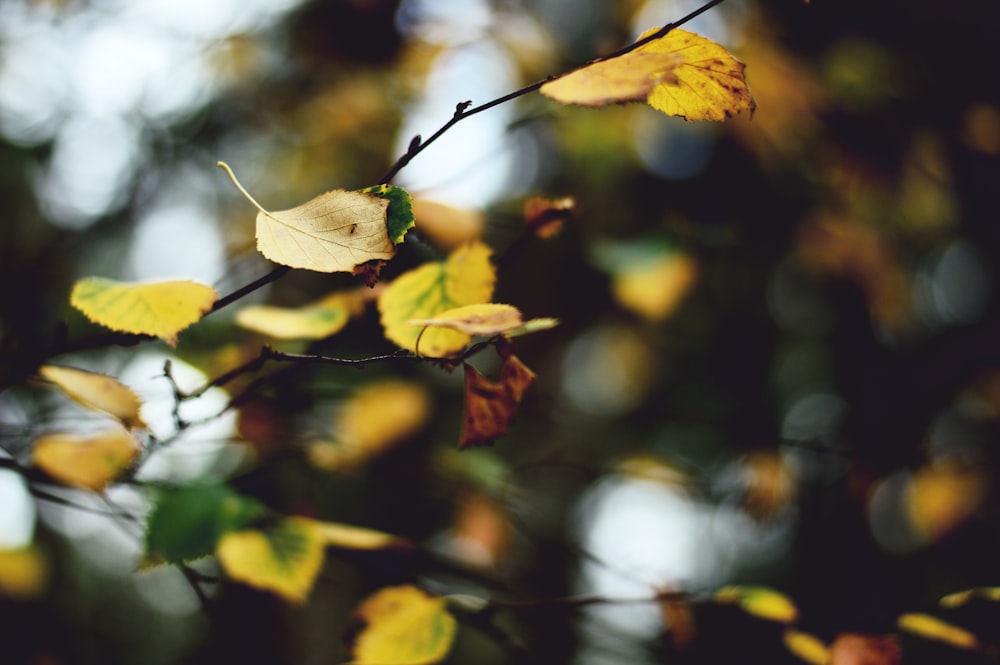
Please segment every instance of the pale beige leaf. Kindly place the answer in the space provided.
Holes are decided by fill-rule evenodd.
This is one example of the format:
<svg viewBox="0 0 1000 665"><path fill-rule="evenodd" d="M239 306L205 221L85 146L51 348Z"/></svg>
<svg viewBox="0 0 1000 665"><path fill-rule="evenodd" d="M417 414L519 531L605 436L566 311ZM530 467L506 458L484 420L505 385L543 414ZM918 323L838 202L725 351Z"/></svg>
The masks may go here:
<svg viewBox="0 0 1000 665"><path fill-rule="evenodd" d="M408 320L408 324L414 326L424 326L443 327L476 336L486 336L499 334L521 327L523 323L521 313L517 308L504 304L489 303L469 305L450 309L428 318Z"/></svg>
<svg viewBox="0 0 1000 665"><path fill-rule="evenodd" d="M596 61L547 82L539 89L542 94L560 103L597 107L613 103L644 101L657 85L673 79L673 70L680 62L680 57L672 53L642 52L636 50L617 57Z"/></svg>

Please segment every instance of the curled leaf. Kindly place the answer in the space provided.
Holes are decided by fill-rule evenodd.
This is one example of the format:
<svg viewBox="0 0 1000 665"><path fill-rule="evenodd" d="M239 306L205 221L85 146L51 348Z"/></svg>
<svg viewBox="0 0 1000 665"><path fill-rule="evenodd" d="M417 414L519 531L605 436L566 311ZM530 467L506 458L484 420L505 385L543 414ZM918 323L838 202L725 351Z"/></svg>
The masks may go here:
<svg viewBox="0 0 1000 665"><path fill-rule="evenodd" d="M65 484L97 492L101 491L133 463L139 452L138 445L130 433L122 427L115 427L87 435L70 433L53 433L44 435L35 440L32 451L34 463L55 479Z"/></svg>
<svg viewBox="0 0 1000 665"><path fill-rule="evenodd" d="M113 330L135 334L146 334L161 338L172 346L176 344L179 333L202 318L219 297L216 291L208 286L187 280L141 283L126 283L102 278L92 277L79 280L72 290L70 303L90 320Z"/></svg>
<svg viewBox="0 0 1000 665"><path fill-rule="evenodd" d="M456 307L488 302L492 294L495 278L495 270L489 261L490 249L482 243L474 242L455 250L445 261L428 263L401 275L386 287L379 298L378 305L386 337L402 348L416 352L418 339L420 353L435 357L453 355L462 349L471 339L468 334L441 328L429 329L421 336L421 329L410 325L408 321L433 317Z"/></svg>
<svg viewBox="0 0 1000 665"><path fill-rule="evenodd" d="M120 420L126 428L146 426L140 415L142 404L135 392L114 378L106 375L76 368L52 365L44 365L39 370L40 377L54 384L75 401L88 408L108 414Z"/></svg>
<svg viewBox="0 0 1000 665"><path fill-rule="evenodd" d="M364 600L357 610L357 615L368 623L358 636L353 648L353 665L429 665L439 662L447 656L455 637L457 622L447 610L444 598L428 595L412 585L382 588Z"/></svg>
<svg viewBox="0 0 1000 665"><path fill-rule="evenodd" d="M414 326L427 326L447 328L475 336L490 336L510 331L523 326L521 311L511 305L488 303L463 306L447 310L429 318L408 320L408 324Z"/></svg>
<svg viewBox="0 0 1000 665"><path fill-rule="evenodd" d="M505 356L499 379L495 381L486 378L468 364L464 364L465 376L465 409L459 446L460 450L472 446L488 444L506 432L518 409L522 396L535 379L535 374L512 354Z"/></svg>

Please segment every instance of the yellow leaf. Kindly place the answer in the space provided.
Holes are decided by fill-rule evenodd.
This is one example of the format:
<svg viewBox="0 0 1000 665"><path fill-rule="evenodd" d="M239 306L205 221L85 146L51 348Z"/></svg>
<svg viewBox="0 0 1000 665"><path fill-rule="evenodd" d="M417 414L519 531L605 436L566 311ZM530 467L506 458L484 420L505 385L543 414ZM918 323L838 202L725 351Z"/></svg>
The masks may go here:
<svg viewBox="0 0 1000 665"><path fill-rule="evenodd" d="M313 443L309 449L310 460L318 467L331 470L352 470L407 438L422 427L430 415L431 403L426 390L418 384L402 381L387 381L364 386L343 407L336 421L334 440Z"/></svg>
<svg viewBox="0 0 1000 665"><path fill-rule="evenodd" d="M673 53L653 52L642 53L637 49L623 55L606 59L597 60L545 83L539 90L542 94L559 103L598 107L614 103L645 101L657 85L674 79L674 70L680 63L680 57Z"/></svg>
<svg viewBox="0 0 1000 665"><path fill-rule="evenodd" d="M218 162L219 166L225 169L239 190L259 211L256 220L257 249L269 260L291 267L323 272L352 272L356 266L375 260L387 260L396 253L387 229L387 214L390 201L375 194L355 191L335 190L320 195L303 204L289 210L269 212L257 203L238 182L228 165Z"/></svg>
<svg viewBox="0 0 1000 665"><path fill-rule="evenodd" d="M830 661L830 650L822 640L811 634L799 630L789 629L784 632L783 641L788 650L802 660L813 665L828 665Z"/></svg>
<svg viewBox="0 0 1000 665"><path fill-rule="evenodd" d="M412 319L408 321L409 325L439 327L447 328L475 336L491 336L519 328L523 325L521 313L518 309L510 305L489 303L470 305L454 308L440 313L433 317L421 319Z"/></svg>
<svg viewBox="0 0 1000 665"><path fill-rule="evenodd" d="M427 263L400 276L383 291L378 302L386 337L402 348L416 352L418 336L420 353L434 357L453 355L462 349L471 339L468 334L441 328L429 329L421 336L421 329L409 325L409 320L433 317L456 307L487 302L491 299L495 278L495 270L489 261L490 249L482 243L474 242L457 249L443 262Z"/></svg>
<svg viewBox="0 0 1000 665"><path fill-rule="evenodd" d="M35 440L33 448L33 462L55 479L65 484L100 492L115 478L132 464L140 450L131 434L123 428L117 427L88 435L65 433L55 433L44 435Z"/></svg>
<svg viewBox="0 0 1000 665"><path fill-rule="evenodd" d="M288 517L260 530L256 529L229 532L220 539L217 548L217 555L224 570L233 579L258 588L275 592L292 602L300 603L305 601L323 564L326 540L314 521L306 518Z"/></svg>
<svg viewBox="0 0 1000 665"><path fill-rule="evenodd" d="M1000 587L979 587L946 595L940 599L940 603L943 607L952 608L965 604L974 598L978 598L991 601L1000 601Z"/></svg>
<svg viewBox="0 0 1000 665"><path fill-rule="evenodd" d="M399 537L369 529L337 523L321 521L314 521L311 526L325 545L346 549L361 550L377 550L403 546L409 542Z"/></svg>
<svg viewBox="0 0 1000 665"><path fill-rule="evenodd" d="M447 656L455 637L457 622L447 610L443 598L431 596L412 586L385 587L370 596L358 607L357 614L368 623L358 636L353 649L355 665L428 665L441 661Z"/></svg>
<svg viewBox="0 0 1000 665"><path fill-rule="evenodd" d="M338 300L322 302L296 308L290 308L262 305L254 305L240 309L236 316L237 325L277 339L323 339L340 331L346 324L350 317L346 303Z"/></svg>
<svg viewBox="0 0 1000 665"><path fill-rule="evenodd" d="M934 540L954 529L972 516L983 503L989 488L989 478L985 469L980 466L942 461L919 469L909 478L905 486L903 498L907 516L911 524L928 540Z"/></svg>
<svg viewBox="0 0 1000 665"><path fill-rule="evenodd" d="M649 105L665 114L691 120L723 121L745 110L754 112L756 103L746 83L744 73L745 65L734 57L722 46L697 34L680 29L673 29L664 36L641 46L634 52L641 54L671 54L681 60L672 71L672 79L662 81L649 94L646 100ZM656 31L652 29L642 35L640 39Z"/></svg>
<svg viewBox="0 0 1000 665"><path fill-rule="evenodd" d="M44 589L48 580L48 568L46 560L35 547L30 546L16 549L0 549L0 596L4 596L14 599L28 599L38 597Z"/></svg>
<svg viewBox="0 0 1000 665"><path fill-rule="evenodd" d="M756 586L730 586L719 590L715 595L716 600L722 602L735 602L747 613L760 618L785 623L793 623L797 617L797 609L790 599L778 592L769 588Z"/></svg>
<svg viewBox="0 0 1000 665"><path fill-rule="evenodd" d="M920 613L902 614L897 621L898 627L903 630L932 640L944 642L953 646L966 649L977 649L980 645L978 638L971 633L959 627L949 624L934 616Z"/></svg>
<svg viewBox="0 0 1000 665"><path fill-rule="evenodd" d="M691 258L679 252L663 252L653 259L626 266L614 273L611 286L613 296L622 306L651 321L660 321L670 316L694 283L697 273L697 266Z"/></svg>
<svg viewBox="0 0 1000 665"><path fill-rule="evenodd" d="M505 357L499 380L493 381L483 376L470 365L465 364L465 410L459 446L460 450L471 446L489 444L506 432L518 409L522 396L535 379L535 374L511 353Z"/></svg>
<svg viewBox="0 0 1000 665"><path fill-rule="evenodd" d="M118 419L126 428L146 426L140 415L142 404L138 396L129 388L114 378L106 375L70 367L47 365L39 368L39 375L57 386L72 399L85 407L106 413Z"/></svg>
<svg viewBox="0 0 1000 665"><path fill-rule="evenodd" d="M209 286L187 280L170 281L134 284L93 277L82 279L76 283L71 294L71 304L92 321L113 330L136 334L149 334L163 339L171 346L175 345L180 332L202 318L219 297L216 291Z"/></svg>
<svg viewBox="0 0 1000 665"><path fill-rule="evenodd" d="M482 213L476 210L459 209L440 203L423 199L414 199L411 204L416 221L416 228L418 233L435 245L446 250L452 250L466 243L477 240L482 237L485 226L485 219Z"/></svg>

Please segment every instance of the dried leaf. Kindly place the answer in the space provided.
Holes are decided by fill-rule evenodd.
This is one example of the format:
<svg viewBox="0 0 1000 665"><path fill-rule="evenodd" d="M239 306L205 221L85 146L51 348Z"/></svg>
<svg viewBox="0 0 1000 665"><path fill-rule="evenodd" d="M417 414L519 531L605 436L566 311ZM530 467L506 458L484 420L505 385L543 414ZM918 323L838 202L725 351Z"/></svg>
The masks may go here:
<svg viewBox="0 0 1000 665"><path fill-rule="evenodd" d="M536 196L528 199L524 205L524 216L526 225L530 232L541 238L548 239L558 234L566 220L572 215L575 204L574 200L568 196L558 199L550 199Z"/></svg>
<svg viewBox="0 0 1000 665"><path fill-rule="evenodd" d="M617 103L645 101L657 86L669 81L675 81L673 70L681 63L680 57L674 53L652 52L643 53L637 49L617 57L598 60L549 81L539 89L542 94L560 103L596 107Z"/></svg>
<svg viewBox="0 0 1000 665"><path fill-rule="evenodd" d="M443 598L428 595L416 587L409 585L383 588L365 599L356 612L368 624L358 636L353 648L353 665L428 665L439 662L447 656L455 637L457 623L454 617L448 612Z"/></svg>
<svg viewBox="0 0 1000 665"><path fill-rule="evenodd" d="M464 364L465 376L465 412L459 446L460 450L472 446L489 444L506 432L518 409L522 396L535 379L535 374L512 354L505 356L498 382L485 377L468 364Z"/></svg>
<svg viewBox="0 0 1000 665"><path fill-rule="evenodd" d="M209 311L218 298L216 291L208 286L187 280L132 284L94 277L79 280L71 292L71 304L92 321L114 330L128 333L152 335L163 339L172 346L176 345L178 334L183 330L199 320Z"/></svg>
<svg viewBox="0 0 1000 665"><path fill-rule="evenodd" d="M443 327L474 336L490 336L510 331L519 328L523 325L521 313L518 309L510 305L489 303L469 305L451 309L429 318L408 320L408 325L419 326Z"/></svg>
<svg viewBox="0 0 1000 665"><path fill-rule="evenodd" d="M409 325L409 320L433 317L455 307L488 302L492 294L496 271L489 262L490 248L476 241L455 250L446 261L427 263L400 276L385 288L377 302L387 338L402 348L416 352L419 337L419 352L434 357L454 355L470 342L470 335L452 330L437 328L428 330L421 336L421 329Z"/></svg>
<svg viewBox="0 0 1000 665"><path fill-rule="evenodd" d="M303 603L308 596L324 561L325 540L313 521L305 518L288 517L260 529L251 529L226 533L219 541L217 552L220 563L227 574L233 579L264 590L273 591L293 603Z"/></svg>
<svg viewBox="0 0 1000 665"><path fill-rule="evenodd" d="M721 122L746 110L752 112L756 109L756 103L746 83L744 73L745 65L734 57L722 46L702 36L680 29L673 29L664 36L641 46L635 52L641 54L670 54L679 58L680 62L672 71L672 80L664 80L651 91L646 101L652 107L668 115L681 117L687 120L705 120ZM643 34L641 39L655 32L655 28Z"/></svg>
<svg viewBox="0 0 1000 665"><path fill-rule="evenodd" d="M139 453L139 447L129 431L121 427L115 427L87 435L71 433L54 433L44 435L35 440L32 452L34 463L52 477L64 484L99 492L124 471L130 467Z"/></svg>
<svg viewBox="0 0 1000 665"><path fill-rule="evenodd" d="M352 272L356 266L372 260L393 258L395 247L388 233L387 218L390 200L378 194L357 191L335 190L320 195L303 204L288 210L269 212L257 203L238 182L228 166L219 161L219 166L225 169L239 190L259 211L256 221L257 248L267 259L283 265L322 272Z"/></svg>
<svg viewBox="0 0 1000 665"><path fill-rule="evenodd" d="M835 638L829 650L830 658L827 662L831 665L899 665L902 659L902 652L898 636L894 635L875 635L851 633L841 633Z"/></svg>
<svg viewBox="0 0 1000 665"><path fill-rule="evenodd" d="M118 419L127 428L146 426L140 415L142 404L135 392L114 378L106 375L76 368L52 365L44 365L39 370L39 375L54 384L75 401L88 408L108 414Z"/></svg>

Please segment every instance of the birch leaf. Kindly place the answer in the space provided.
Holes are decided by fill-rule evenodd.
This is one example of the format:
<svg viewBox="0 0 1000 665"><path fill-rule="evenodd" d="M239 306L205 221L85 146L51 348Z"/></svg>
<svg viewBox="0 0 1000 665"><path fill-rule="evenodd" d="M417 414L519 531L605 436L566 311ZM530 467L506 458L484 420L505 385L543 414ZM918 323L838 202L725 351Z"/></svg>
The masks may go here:
<svg viewBox="0 0 1000 665"><path fill-rule="evenodd" d="M88 408L108 414L118 419L127 428L146 426L140 415L142 404L136 393L113 377L98 373L70 367L46 365L39 368L39 375L44 379L54 384L75 401Z"/></svg>
<svg viewBox="0 0 1000 665"><path fill-rule="evenodd" d="M413 326L427 326L447 328L475 336L490 336L516 329L523 325L521 312L513 306L504 304L489 303L463 306L447 310L432 317L421 319L411 319L408 323Z"/></svg>
<svg viewBox="0 0 1000 665"><path fill-rule="evenodd" d="M489 444L506 432L516 413L523 395L535 378L535 374L512 354L507 354L504 360L498 381L494 381L483 376L470 365L465 364L465 410L459 446L460 450L473 446Z"/></svg>
<svg viewBox="0 0 1000 665"><path fill-rule="evenodd" d="M389 237L393 244L401 244L408 230L415 225L415 218L412 199L410 195L405 189L385 184L380 184L360 190L361 193L372 194L389 201L386 218L386 226Z"/></svg>
<svg viewBox="0 0 1000 665"><path fill-rule="evenodd" d="M126 283L102 278L92 277L78 281L72 290L70 303L90 320L113 330L135 334L149 334L163 339L172 346L176 345L178 333L199 320L207 313L218 298L216 291L209 286L187 280L169 281L146 283Z"/></svg>
<svg viewBox="0 0 1000 665"><path fill-rule="evenodd" d="M241 193L259 210L256 220L257 249L269 260L286 266L322 272L352 272L356 266L372 261L391 259L395 252L395 247L387 230L387 218L390 200L378 194L358 191L334 190L320 195L292 209L271 212L262 207L238 182L228 165L220 161L219 166L225 169Z"/></svg>
<svg viewBox="0 0 1000 665"><path fill-rule="evenodd" d="M99 492L131 465L138 455L139 449L135 440L126 429L118 426L87 435L71 433L53 433L42 436L35 440L32 452L34 463L52 477L67 485Z"/></svg>
<svg viewBox="0 0 1000 665"><path fill-rule="evenodd" d="M447 656L455 637L457 623L454 617L448 612L443 598L428 595L416 587L406 585L384 588L366 598L356 612L368 624L358 636L353 649L355 665L428 665L439 662Z"/></svg>
<svg viewBox="0 0 1000 665"><path fill-rule="evenodd" d="M932 615L919 613L907 613L898 617L897 624L901 630L932 640L946 643L958 648L967 649L978 649L981 645L979 639L972 633L964 629L946 622Z"/></svg>
<svg viewBox="0 0 1000 665"><path fill-rule="evenodd" d="M673 71L680 63L680 58L673 53L653 52L641 52L637 49L617 57L597 60L548 82L539 89L542 94L560 103L596 107L617 103L645 101L657 85L674 79Z"/></svg>
<svg viewBox="0 0 1000 665"><path fill-rule="evenodd" d="M734 57L722 46L702 36L680 29L673 29L665 35L638 48L635 52L641 54L670 54L679 58L679 63L672 70L670 79L659 82L645 99L650 106L668 115L681 117L687 120L705 120L721 122L746 110L752 113L757 105L747 85L744 73L745 65ZM640 40L658 30L652 29L641 35Z"/></svg>
<svg viewBox="0 0 1000 665"><path fill-rule="evenodd" d="M236 314L236 322L240 326L277 339L307 339L314 340L326 338L338 332L345 327L350 317L346 303L337 300L295 308L291 308L263 305L254 305L243 308Z"/></svg>
<svg viewBox="0 0 1000 665"><path fill-rule="evenodd" d="M248 529L224 534L218 544L217 554L222 567L231 578L263 590L275 592L291 602L300 603L305 601L323 564L325 543L312 521L305 518L289 517L260 529Z"/></svg>
<svg viewBox="0 0 1000 665"><path fill-rule="evenodd" d="M474 242L457 249L445 261L427 263L396 278L381 294L378 303L382 323L387 338L402 348L416 352L419 337L419 352L434 357L454 355L470 342L470 335L453 330L440 328L428 329L422 336L420 328L409 325L409 320L430 318L459 306L486 303L491 298L495 279L495 270L489 261L490 249L482 243Z"/></svg>

